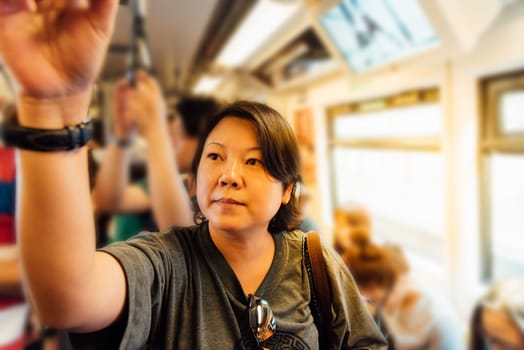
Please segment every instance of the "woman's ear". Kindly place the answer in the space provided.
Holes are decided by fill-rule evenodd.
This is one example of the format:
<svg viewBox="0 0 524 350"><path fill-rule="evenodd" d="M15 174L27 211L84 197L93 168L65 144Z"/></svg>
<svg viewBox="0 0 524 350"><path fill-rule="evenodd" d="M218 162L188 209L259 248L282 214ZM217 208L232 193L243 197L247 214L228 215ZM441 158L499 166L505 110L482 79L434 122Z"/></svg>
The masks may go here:
<svg viewBox="0 0 524 350"><path fill-rule="evenodd" d="M293 193L293 190L297 182L293 181L288 184L288 185L284 190L284 192L282 198L282 203L283 205L287 205L289 202Z"/></svg>

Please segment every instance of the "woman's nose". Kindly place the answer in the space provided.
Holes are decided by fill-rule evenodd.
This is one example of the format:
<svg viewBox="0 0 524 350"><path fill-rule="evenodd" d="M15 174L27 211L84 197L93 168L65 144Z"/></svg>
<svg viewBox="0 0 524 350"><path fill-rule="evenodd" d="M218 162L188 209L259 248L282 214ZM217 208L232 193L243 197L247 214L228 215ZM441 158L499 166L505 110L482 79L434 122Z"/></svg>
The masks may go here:
<svg viewBox="0 0 524 350"><path fill-rule="evenodd" d="M225 162L219 181L220 185L225 186L239 187L242 183L242 162L235 160L229 160Z"/></svg>

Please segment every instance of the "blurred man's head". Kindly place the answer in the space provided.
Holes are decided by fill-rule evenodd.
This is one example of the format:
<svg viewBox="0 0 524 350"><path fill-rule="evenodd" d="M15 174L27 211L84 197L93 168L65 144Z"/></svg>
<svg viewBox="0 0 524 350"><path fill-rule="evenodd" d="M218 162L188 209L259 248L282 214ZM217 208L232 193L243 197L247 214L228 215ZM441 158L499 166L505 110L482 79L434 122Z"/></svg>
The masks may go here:
<svg viewBox="0 0 524 350"><path fill-rule="evenodd" d="M371 240L371 219L367 210L361 205L354 203L349 203L341 207L336 208L334 214L335 225L334 230L334 248L341 254L352 245L352 244Z"/></svg>
<svg viewBox="0 0 524 350"><path fill-rule="evenodd" d="M177 161L178 170L182 173L190 173L193 159L201 134L205 130L210 119L221 110L221 105L218 101L210 97L186 97L178 101L175 108L175 113L170 119L170 133L173 147Z"/></svg>
<svg viewBox="0 0 524 350"><path fill-rule="evenodd" d="M379 245L368 241L362 240L353 245L344 252L343 259L352 273L359 288L363 296L367 299L378 305L382 305L386 303L389 296L400 277L408 272L409 268L407 260L400 247L388 244Z"/></svg>

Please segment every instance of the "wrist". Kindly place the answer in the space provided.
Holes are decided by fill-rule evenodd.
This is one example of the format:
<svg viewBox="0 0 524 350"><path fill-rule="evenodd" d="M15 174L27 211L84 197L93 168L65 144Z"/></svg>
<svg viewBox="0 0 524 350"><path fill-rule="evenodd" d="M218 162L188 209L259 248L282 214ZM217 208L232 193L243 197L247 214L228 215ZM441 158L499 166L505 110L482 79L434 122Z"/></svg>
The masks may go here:
<svg viewBox="0 0 524 350"><path fill-rule="evenodd" d="M166 119L153 118L147 122L139 126L138 133L139 131L140 136L149 141L156 138L165 136L169 137L168 126Z"/></svg>
<svg viewBox="0 0 524 350"><path fill-rule="evenodd" d="M45 129L59 129L67 126L80 124L85 120L91 100L91 90L87 90L68 96L45 98L37 98L22 94L17 97L17 109L18 121L21 126Z"/></svg>
<svg viewBox="0 0 524 350"><path fill-rule="evenodd" d="M0 131L1 136L7 146L15 147L21 149L44 152L69 151L86 145L92 134L92 125L90 119L74 126L68 126L63 128L53 129L32 128L22 126L15 124L5 124Z"/></svg>
<svg viewBox="0 0 524 350"><path fill-rule="evenodd" d="M120 148L128 148L132 145L134 141L134 137L136 133L134 127L123 128L118 126L114 128L113 133L109 135L108 140L109 143L116 146Z"/></svg>
<svg viewBox="0 0 524 350"><path fill-rule="evenodd" d="M109 138L109 142L119 148L121 148L125 149L130 148L133 143L133 137L131 136L124 137L120 137L117 135L111 135Z"/></svg>

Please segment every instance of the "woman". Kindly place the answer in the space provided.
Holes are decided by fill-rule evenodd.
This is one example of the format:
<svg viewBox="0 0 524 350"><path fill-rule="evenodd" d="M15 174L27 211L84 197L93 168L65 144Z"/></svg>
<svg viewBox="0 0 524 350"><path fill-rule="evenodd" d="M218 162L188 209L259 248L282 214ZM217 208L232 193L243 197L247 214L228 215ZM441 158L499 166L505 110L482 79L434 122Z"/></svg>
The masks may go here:
<svg viewBox="0 0 524 350"><path fill-rule="evenodd" d="M87 112L92 84L100 67L112 30L118 2L109 0L36 2L26 1L0 2L0 49L3 61L17 84L20 123L28 134L49 135L43 128L76 134L69 143L81 147L68 151L59 151L54 136L44 140L47 151L42 153L41 148L18 139L20 167L20 226L22 265L29 293L37 311L46 324L74 331L73 342L80 348L139 349L145 345L157 349L187 349L318 348L317 333L309 307L310 297L309 283L302 262L302 232L287 230L294 225L297 214L294 187L300 176L297 146L289 125L277 112L261 104L243 102L235 104L218 115L202 138L193 165L196 176L196 193L200 210L199 225L177 229L161 234L146 233L127 242L119 242L96 253L94 247L94 234L87 168L83 116ZM386 345L361 301L349 272L333 253L324 249L333 293L333 317L330 340L334 349L379 349ZM31 57L31 66L24 61L23 57Z"/></svg>
<svg viewBox="0 0 524 350"><path fill-rule="evenodd" d="M471 350L483 349L502 350L524 350L524 279L520 278L501 281L493 285L486 295L480 300L474 311L471 324L472 332L470 347Z"/></svg>

